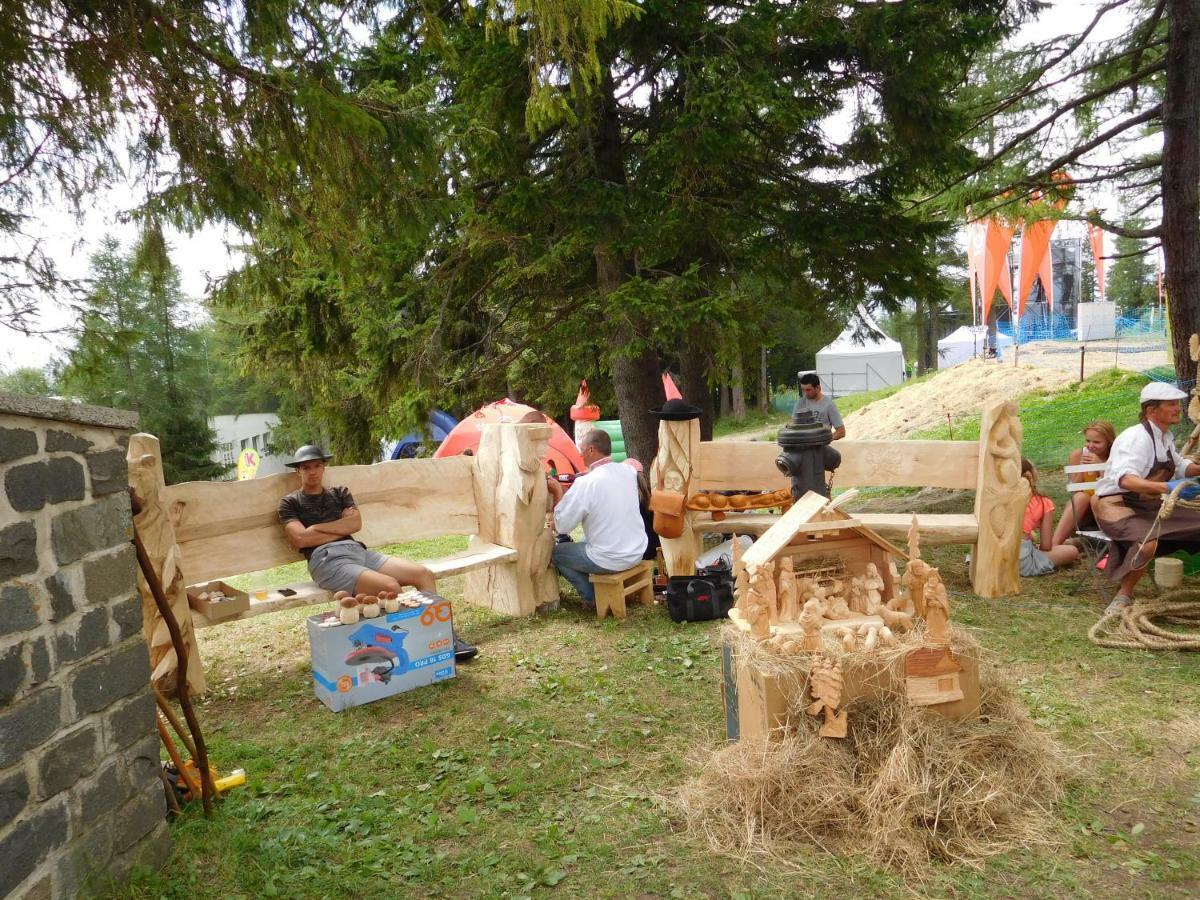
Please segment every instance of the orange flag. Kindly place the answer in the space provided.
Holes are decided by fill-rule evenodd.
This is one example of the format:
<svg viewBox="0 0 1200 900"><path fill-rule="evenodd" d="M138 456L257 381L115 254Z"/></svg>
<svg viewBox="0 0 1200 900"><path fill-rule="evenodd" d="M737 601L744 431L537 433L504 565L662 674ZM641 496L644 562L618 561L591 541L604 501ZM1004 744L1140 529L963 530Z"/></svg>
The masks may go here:
<svg viewBox="0 0 1200 900"><path fill-rule="evenodd" d="M994 218L987 222L984 244L986 254L984 259L983 276L983 312L982 321L986 323L994 294L1007 267L1007 254L1012 242L1014 228ZM1011 279L1006 279L1010 285L1006 294L1011 306Z"/></svg>
<svg viewBox="0 0 1200 900"><path fill-rule="evenodd" d="M1089 223L1087 228L1093 254L1099 295L1101 300L1105 299L1106 293L1104 237L1103 229L1096 225Z"/></svg>
<svg viewBox="0 0 1200 900"><path fill-rule="evenodd" d="M1056 225L1056 220L1044 219L1028 224L1023 231L1021 245L1019 300L1019 315L1023 315L1029 294L1032 288L1035 277L1041 274L1043 263L1049 256L1049 242Z"/></svg>

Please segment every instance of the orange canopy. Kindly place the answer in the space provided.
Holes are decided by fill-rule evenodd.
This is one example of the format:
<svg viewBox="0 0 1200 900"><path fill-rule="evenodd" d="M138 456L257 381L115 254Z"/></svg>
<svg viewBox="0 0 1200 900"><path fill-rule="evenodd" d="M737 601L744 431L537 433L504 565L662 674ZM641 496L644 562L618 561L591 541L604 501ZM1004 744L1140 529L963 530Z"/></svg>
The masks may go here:
<svg viewBox="0 0 1200 900"><path fill-rule="evenodd" d="M506 398L486 405L472 414L467 416L452 429L433 455L437 459L461 454L469 450L473 455L477 450L481 437L479 426L483 424L516 422L529 413L535 411L532 407L514 402ZM569 435L555 422L547 416L546 421L553 429L544 463L549 472L551 465L558 474L578 474L586 471L586 465Z"/></svg>

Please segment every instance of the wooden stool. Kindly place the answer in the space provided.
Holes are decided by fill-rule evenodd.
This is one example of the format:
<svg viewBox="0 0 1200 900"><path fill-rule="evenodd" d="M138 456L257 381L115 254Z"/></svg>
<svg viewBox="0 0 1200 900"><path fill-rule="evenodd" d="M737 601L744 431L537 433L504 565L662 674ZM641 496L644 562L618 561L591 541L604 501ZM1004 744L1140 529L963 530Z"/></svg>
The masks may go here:
<svg viewBox="0 0 1200 900"><path fill-rule="evenodd" d="M653 604L653 562L646 560L625 571L611 574L590 574L589 579L595 590L597 618L602 619L611 611L615 619L622 620L626 617L626 598L632 597L646 606Z"/></svg>

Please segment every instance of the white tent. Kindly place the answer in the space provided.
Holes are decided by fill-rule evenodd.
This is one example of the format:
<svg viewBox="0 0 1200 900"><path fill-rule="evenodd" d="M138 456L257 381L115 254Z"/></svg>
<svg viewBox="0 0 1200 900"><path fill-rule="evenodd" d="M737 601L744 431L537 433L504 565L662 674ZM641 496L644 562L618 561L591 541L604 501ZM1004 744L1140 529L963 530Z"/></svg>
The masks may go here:
<svg viewBox="0 0 1200 900"><path fill-rule="evenodd" d="M904 356L900 343L888 337L861 307L858 313L862 324L850 323L839 337L816 354L816 370L826 394L835 397L897 385L903 381L905 370Z"/></svg>
<svg viewBox="0 0 1200 900"><path fill-rule="evenodd" d="M983 357L986 353L987 334L985 326L969 326L965 325L938 341L938 369L948 368L976 357ZM1013 339L1002 332L997 332L996 337L997 352L1000 356L1004 355L1006 349L1013 344Z"/></svg>

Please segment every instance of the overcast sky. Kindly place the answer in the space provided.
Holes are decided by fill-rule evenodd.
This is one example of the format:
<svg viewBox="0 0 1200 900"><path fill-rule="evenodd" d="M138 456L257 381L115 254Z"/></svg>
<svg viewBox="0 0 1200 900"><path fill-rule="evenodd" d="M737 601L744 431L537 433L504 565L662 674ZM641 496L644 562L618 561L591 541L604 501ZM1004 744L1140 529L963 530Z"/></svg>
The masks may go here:
<svg viewBox="0 0 1200 900"><path fill-rule="evenodd" d="M44 208L33 231L43 237L48 251L65 277L80 278L87 274L89 258L106 235L113 234L128 250L136 239L135 226L121 221L132 198L142 195L135 185L123 185L97 196L82 222L65 209ZM173 261L181 272L183 289L187 295L198 300L204 296L209 280L223 275L237 264L227 245L239 243L239 235L222 228L208 227L193 235L168 233ZM37 336L24 336L0 326L0 342L4 349L0 362L0 370L7 371L26 366L42 367L74 340L68 332ZM1022 31L1021 39L1027 40L1052 34L1082 31L1094 13L1096 2L1064 2L1058 1ZM67 311L52 300L47 300L40 311L39 329L46 330L65 328L71 324ZM1110 38L1121 23L1115 19L1098 38ZM1100 198L1092 198L1092 205L1109 206Z"/></svg>

